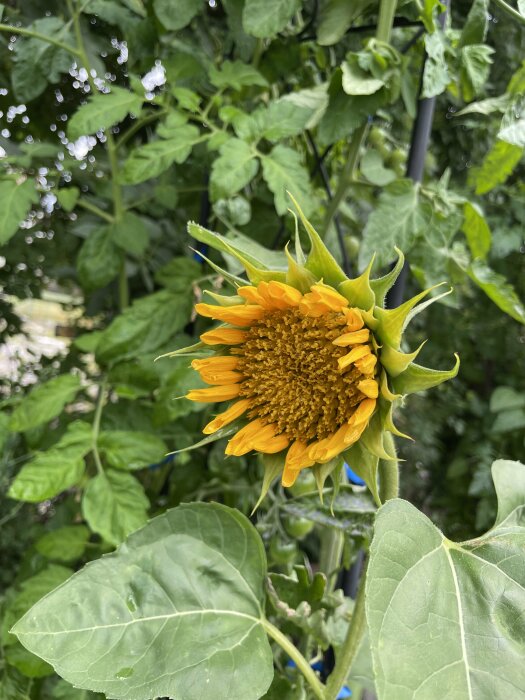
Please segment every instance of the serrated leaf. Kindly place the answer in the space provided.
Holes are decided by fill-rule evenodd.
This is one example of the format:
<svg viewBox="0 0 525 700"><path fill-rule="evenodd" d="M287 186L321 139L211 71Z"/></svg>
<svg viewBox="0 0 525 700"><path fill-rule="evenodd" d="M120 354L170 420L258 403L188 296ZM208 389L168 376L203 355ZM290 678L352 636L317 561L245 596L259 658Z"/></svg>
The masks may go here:
<svg viewBox="0 0 525 700"><path fill-rule="evenodd" d="M9 430L16 432L22 432L38 426L51 420L61 413L65 405L74 399L81 386L78 376L64 374L34 387L15 409L11 415L9 423Z"/></svg>
<svg viewBox="0 0 525 700"><path fill-rule="evenodd" d="M466 101L472 100L483 88L488 79L493 60L494 48L483 44L478 45L469 45L462 48L460 52L460 80L463 97Z"/></svg>
<svg viewBox="0 0 525 700"><path fill-rule="evenodd" d="M219 150L219 157L213 162L210 180L212 200L215 200L235 194L251 181L255 176L259 168L259 162L254 151L246 142L236 138L231 138L222 145Z"/></svg>
<svg viewBox="0 0 525 700"><path fill-rule="evenodd" d="M489 19L489 4L488 0L474 0L468 14L460 35L459 44L460 47L473 44L481 44L485 41Z"/></svg>
<svg viewBox="0 0 525 700"><path fill-rule="evenodd" d="M146 700L159 696L180 697L186 700L201 700L212 688L215 697L236 700L255 700L265 693L273 676L272 654L263 628L264 584L266 560L261 540L250 522L236 511L217 504L193 504L180 506L155 519L134 535L115 553L90 564L37 604L15 627L14 632L24 645L51 662L59 674L74 685L104 692L108 696L125 700Z"/></svg>
<svg viewBox="0 0 525 700"><path fill-rule="evenodd" d="M313 205L310 182L308 172L302 163L300 155L294 150L289 147L279 144L273 148L271 152L262 158L263 176L274 196L275 209L280 216L284 215L288 209L289 203L287 191L291 192L298 201L307 216L312 212Z"/></svg>
<svg viewBox="0 0 525 700"><path fill-rule="evenodd" d="M18 180L10 179L0 181L0 245L6 243L17 231L21 223L27 216L31 208L31 204L36 204L39 200L35 187L35 182L31 179L22 179Z"/></svg>
<svg viewBox="0 0 525 700"><path fill-rule="evenodd" d="M445 36L443 30L439 28L431 34L425 34L425 46L427 57L425 63L423 75L423 80L422 97L426 98L430 98L438 95L445 91L451 80L446 59L446 52L447 46Z"/></svg>
<svg viewBox="0 0 525 700"><path fill-rule="evenodd" d="M130 471L145 468L151 464L159 462L166 454L168 450L163 440L154 434L138 431L116 430L102 431L99 437L98 445L108 465L116 469Z"/></svg>
<svg viewBox="0 0 525 700"><path fill-rule="evenodd" d="M240 90L244 87L253 85L263 87L267 87L268 83L262 74L252 65L238 60L234 61L225 60L219 68L212 67L209 73L212 84L219 88L231 87L236 90Z"/></svg>
<svg viewBox="0 0 525 700"><path fill-rule="evenodd" d="M98 93L90 97L87 103L79 107L68 122L68 136L72 141L83 135L92 134L100 130L104 130L122 121L131 113L138 115L142 107L143 98L131 91L117 86L112 86L110 93Z"/></svg>
<svg viewBox="0 0 525 700"><path fill-rule="evenodd" d="M166 29L175 31L183 28L188 25L204 6L204 3L194 0L154 0L153 3L155 14Z"/></svg>
<svg viewBox="0 0 525 700"><path fill-rule="evenodd" d="M149 502L142 486L136 478L130 474L118 471L108 470L92 478L85 489L82 500L82 513L91 530L102 536L106 541L114 545L118 545L129 535L143 526L147 520L147 513Z"/></svg>
<svg viewBox="0 0 525 700"><path fill-rule="evenodd" d="M83 244L79 252L76 263L79 280L85 290L89 292L107 285L118 276L123 262L122 252L115 244L113 238L113 226L105 226L100 228L93 230Z"/></svg>
<svg viewBox="0 0 525 700"><path fill-rule="evenodd" d="M272 37L285 28L295 12L299 9L300 4L300 0L246 0L243 11L242 18L243 27L245 32L259 38Z"/></svg>
<svg viewBox="0 0 525 700"><path fill-rule="evenodd" d="M525 306L518 296L514 288L507 280L504 276L494 271L485 263L481 260L474 260L466 271L471 280L484 291L487 296L503 311L518 321L525 324Z"/></svg>
<svg viewBox="0 0 525 700"><path fill-rule="evenodd" d="M121 174L121 181L125 184L137 184L155 177L165 171L174 163L181 164L187 159L193 147L200 140L200 131L195 125L184 124L170 131L170 138L160 139L134 149L124 164Z"/></svg>
<svg viewBox="0 0 525 700"><path fill-rule="evenodd" d="M469 176L469 183L475 187L476 194L484 194L488 192L498 185L504 183L513 171L515 167L521 159L523 154L523 148L507 143L501 140L497 140L491 150L487 153L481 166L477 168L472 169Z"/></svg>
<svg viewBox="0 0 525 700"><path fill-rule="evenodd" d="M53 497L78 483L84 472L84 457L92 448L92 433L90 424L79 421L68 425L68 429L62 438L49 450L39 453L22 467L12 484L8 492L9 497L22 501L37 503Z"/></svg>
<svg viewBox="0 0 525 700"><path fill-rule="evenodd" d="M502 469L497 461L493 466L493 475L502 511L494 528L474 540L458 544L447 539L428 519L408 502L397 499L388 502L378 511L367 576L366 606L378 696L384 698L397 698L401 687L405 696L434 698L441 696L443 687L450 688L450 698L502 700L522 686L522 660L525 653L525 629L522 612L525 605L525 570L522 565L525 534L523 515L525 508L525 466L517 462L506 464ZM421 663L421 649L425 649L425 663Z"/></svg>

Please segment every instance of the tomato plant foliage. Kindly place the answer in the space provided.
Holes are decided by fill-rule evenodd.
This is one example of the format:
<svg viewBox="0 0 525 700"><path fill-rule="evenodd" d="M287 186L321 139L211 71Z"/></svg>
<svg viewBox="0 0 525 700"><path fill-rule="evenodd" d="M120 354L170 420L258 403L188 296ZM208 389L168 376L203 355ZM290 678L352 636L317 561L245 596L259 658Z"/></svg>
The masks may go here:
<svg viewBox="0 0 525 700"><path fill-rule="evenodd" d="M521 51L525 29L522 3L455 0L447 10L439 1L253 0L57 0L15 1L0 5L0 222L1 338L10 352L0 354L0 697L4 700L198 698L336 698L335 677L358 695L364 686L385 700L442 697L492 699L525 696L521 662L524 656L523 541L525 404L523 230L525 211L523 179L525 65ZM193 304L233 283L284 277L290 239L299 256L309 240L295 225L289 191L331 251L314 250L309 271L336 285L345 273L363 272L375 253L374 272L387 274L399 247L408 260L407 295L444 281L455 290L414 321L406 335L412 348L431 338L421 353L425 364L444 367L453 351L462 355L460 376L431 395L410 395L395 421L415 442L400 445L403 496L377 507L365 486L335 483L320 502L312 474L303 474L291 495L274 482L280 466L252 455L224 458L230 427L203 439L201 429L217 413L212 406L180 398L200 384L189 364L207 324L193 313ZM26 309L42 300L60 302L71 336L54 355L23 336L32 332ZM422 177L414 176L414 141L422 111L435 101L430 143L421 158ZM364 551L368 564L364 602L347 586L336 590L337 569L361 566ZM350 665L346 637L350 622L367 630ZM249 519L262 487L269 493ZM309 666L325 656L321 675ZM330 647L337 663L330 679Z"/></svg>

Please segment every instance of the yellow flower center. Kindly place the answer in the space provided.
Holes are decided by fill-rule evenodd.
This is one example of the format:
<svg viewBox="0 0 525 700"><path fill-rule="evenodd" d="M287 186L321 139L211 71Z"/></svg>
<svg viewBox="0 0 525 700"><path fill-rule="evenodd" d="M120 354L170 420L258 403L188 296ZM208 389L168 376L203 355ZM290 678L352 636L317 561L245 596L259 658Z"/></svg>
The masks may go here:
<svg viewBox="0 0 525 700"><path fill-rule="evenodd" d="M251 408L247 415L251 418L260 418L265 423L275 423L279 434L284 433L291 439L306 441L324 439L349 420L355 411L357 405L364 397L356 384L366 378L355 366L342 373L338 366L338 360L347 354L348 348L334 346L333 341L340 336L347 323L346 317L341 313L331 312L316 318L306 316L296 308L269 312L260 320L252 324L243 343L230 352L239 356L238 370L243 374L239 396L249 399Z"/></svg>

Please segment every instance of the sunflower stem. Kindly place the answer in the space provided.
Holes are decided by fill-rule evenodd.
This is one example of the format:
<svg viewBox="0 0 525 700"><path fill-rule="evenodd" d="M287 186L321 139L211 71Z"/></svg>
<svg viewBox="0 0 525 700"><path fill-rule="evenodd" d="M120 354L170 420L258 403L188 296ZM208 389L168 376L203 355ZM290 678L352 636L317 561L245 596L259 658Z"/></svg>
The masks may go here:
<svg viewBox="0 0 525 700"><path fill-rule="evenodd" d="M344 544L344 534L334 528L324 528L321 539L321 549L319 565L320 571L325 574L327 581L327 588L329 592L334 589L341 561Z"/></svg>
<svg viewBox="0 0 525 700"><path fill-rule="evenodd" d="M334 669L328 679L325 694L325 700L336 700L341 690L346 681L360 644L366 627L365 604L365 596L366 568L364 568L361 577L361 579L351 619L344 642L338 655Z"/></svg>
<svg viewBox="0 0 525 700"><path fill-rule="evenodd" d="M279 629L266 619L262 619L262 623L264 628L267 633L283 650L295 663L300 672L301 672L318 700L325 700L324 686L319 679L307 660L296 647Z"/></svg>
<svg viewBox="0 0 525 700"><path fill-rule="evenodd" d="M382 503L393 498L397 498L399 493L399 462L397 459L393 460L379 460L380 498ZM386 452L397 455L395 443L392 433L386 432L384 438Z"/></svg>

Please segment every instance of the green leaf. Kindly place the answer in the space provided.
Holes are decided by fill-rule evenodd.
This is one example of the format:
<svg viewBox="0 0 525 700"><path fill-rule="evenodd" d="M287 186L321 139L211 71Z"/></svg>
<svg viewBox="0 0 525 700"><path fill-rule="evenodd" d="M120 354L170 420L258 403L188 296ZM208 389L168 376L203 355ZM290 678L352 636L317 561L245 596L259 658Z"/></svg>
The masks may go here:
<svg viewBox="0 0 525 700"><path fill-rule="evenodd" d="M300 5L300 0L246 0L243 11L242 18L243 27L245 32L259 38L263 38L272 37L285 28Z"/></svg>
<svg viewBox="0 0 525 700"><path fill-rule="evenodd" d="M303 104L298 104L291 95L270 103L265 116L265 125L260 135L272 141L277 141L283 138L294 136L303 132L315 111L316 105L312 106L304 104L304 99L302 100Z"/></svg>
<svg viewBox="0 0 525 700"><path fill-rule="evenodd" d="M355 0L351 4L345 0L327 0L321 7L320 11L319 22L317 29L317 43L323 46L328 46L337 43L351 26L354 19L362 13L368 5L372 4L372 0Z"/></svg>
<svg viewBox="0 0 525 700"><path fill-rule="evenodd" d="M183 292L188 290L192 285L195 280L202 276L202 265L195 260L186 256L173 257L172 260L155 272L155 281L169 290L173 292Z"/></svg>
<svg viewBox="0 0 525 700"><path fill-rule="evenodd" d="M70 139L74 140L83 135L92 134L100 130L104 130L122 121L130 114L139 115L144 98L127 89L112 85L110 93L98 93L91 96L86 104L79 107L68 122L68 135Z"/></svg>
<svg viewBox="0 0 525 700"><path fill-rule="evenodd" d="M493 466L493 476L499 500L498 524L486 534L473 540L458 544L449 540L419 511L406 501L395 499L388 502L378 511L367 576L366 605L378 696L384 698L397 698L402 687L403 697L440 698L444 687L454 690L449 697L485 699L513 697L522 685L522 660L525 653L525 628L523 617L525 602L525 570L523 566L525 493L525 466L517 462L496 462ZM422 648L425 662L421 663Z"/></svg>
<svg viewBox="0 0 525 700"><path fill-rule="evenodd" d="M209 73L212 84L219 88L231 87L235 90L240 90L246 86L254 86L267 87L268 83L262 74L253 66L238 60L234 61L225 60L219 68L212 67Z"/></svg>
<svg viewBox="0 0 525 700"><path fill-rule="evenodd" d="M513 286L508 282L504 276L492 270L487 264L480 260L474 260L466 271L471 280L503 311L518 321L525 324L525 306L518 296Z"/></svg>
<svg viewBox="0 0 525 700"><path fill-rule="evenodd" d="M51 662L58 673L73 685L103 692L110 697L126 700L141 700L161 696L200 700L213 691L214 697L235 700L255 700L266 693L273 676L273 659L263 626L266 561L262 543L254 527L238 512L221 505L196 503L180 506L155 519L129 539L117 552L92 563L36 605L14 628L14 632L25 646Z"/></svg>
<svg viewBox="0 0 525 700"><path fill-rule="evenodd" d="M79 280L85 290L90 291L106 286L117 277L122 265L122 253L115 244L113 238L114 226L105 226L92 231L80 249L77 259L77 269Z"/></svg>
<svg viewBox="0 0 525 700"><path fill-rule="evenodd" d="M35 182L31 179L20 179L16 180L12 179L0 181L0 245L6 243L18 230L21 223L27 216L31 208L31 204L36 204L39 200L35 187Z"/></svg>
<svg viewBox="0 0 525 700"><path fill-rule="evenodd" d="M193 147L200 139L200 131L195 125L183 124L170 131L170 138L157 140L140 147L134 149L129 157L125 162L121 174L121 181L125 184L137 184L160 175L174 163L182 164L188 157Z"/></svg>
<svg viewBox="0 0 525 700"><path fill-rule="evenodd" d="M459 46L461 47L473 44L482 44L485 40L488 27L489 15L489 4L488 0L474 0L468 14L460 35Z"/></svg>
<svg viewBox="0 0 525 700"><path fill-rule="evenodd" d="M359 267L364 268L375 253L377 266L383 267L395 258L395 246L407 253L429 224L432 212L429 203L421 199L419 186L411 180L403 179L392 183L385 188L380 195L376 209L370 214L363 233L363 240L359 250Z"/></svg>
<svg viewBox="0 0 525 700"><path fill-rule="evenodd" d="M512 172L521 159L523 154L523 148L507 143L501 140L497 140L492 148L487 154L481 166L477 168L472 169L469 176L469 183L475 187L476 194L484 194L488 192L498 185L504 183Z"/></svg>
<svg viewBox="0 0 525 700"><path fill-rule="evenodd" d="M142 218L130 212L125 212L120 220L111 225L109 235L113 243L123 250L137 258L141 258L149 245L149 234L148 229Z"/></svg>
<svg viewBox="0 0 525 700"><path fill-rule="evenodd" d="M500 130L497 135L498 139L519 147L525 148L525 97L519 96L510 103L505 112L502 119Z"/></svg>
<svg viewBox="0 0 525 700"><path fill-rule="evenodd" d="M238 192L254 178L259 168L259 164L255 152L246 142L236 138L231 138L222 145L219 150L220 156L213 162L210 180L212 199L216 201L221 198L230 196Z"/></svg>
<svg viewBox="0 0 525 700"><path fill-rule="evenodd" d="M75 207L80 195L80 191L78 187L64 187L56 191L56 194L58 202L64 211L69 212L73 211Z"/></svg>
<svg viewBox="0 0 525 700"><path fill-rule="evenodd" d="M396 173L392 170L384 166L382 157L376 150L367 150L360 162L360 167L362 175L372 184L382 187L389 184L396 179Z"/></svg>
<svg viewBox="0 0 525 700"><path fill-rule="evenodd" d="M82 500L82 513L91 530L102 536L106 541L114 545L120 544L126 537L146 523L149 502L142 486L136 478L130 474L118 471L108 470L90 480L84 492Z"/></svg>
<svg viewBox="0 0 525 700"><path fill-rule="evenodd" d="M445 91L451 81L446 60L446 50L447 48L445 36L442 29L437 29L434 33L425 35L425 47L427 55L424 68L423 77L423 87L421 96L425 98L435 97Z"/></svg>
<svg viewBox="0 0 525 700"><path fill-rule="evenodd" d="M493 392L490 399L490 411L496 413L505 410L520 408L525 408L525 395L512 387L506 386L498 386Z"/></svg>
<svg viewBox="0 0 525 700"><path fill-rule="evenodd" d="M53 497L78 483L84 472L84 457L92 448L92 432L89 424L80 421L76 421L69 425L66 433L54 446L45 452L38 453L35 457L25 464L17 475L8 492L9 497L22 501L37 503Z"/></svg>
<svg viewBox="0 0 525 700"><path fill-rule="evenodd" d="M485 259L490 249L492 238L491 231L480 207L474 203L470 202L466 202L464 206L464 218L462 230L465 234L471 253L474 258L478 258Z"/></svg>
<svg viewBox="0 0 525 700"><path fill-rule="evenodd" d="M159 461L165 456L168 450L163 440L154 434L138 431L113 430L101 432L98 443L100 449L109 465L117 469L129 471L143 468Z"/></svg>
<svg viewBox="0 0 525 700"><path fill-rule="evenodd" d="M460 79L463 97L467 101L472 100L483 88L488 79L493 59L494 49L484 44L478 45L470 45L462 48L460 54Z"/></svg>
<svg viewBox="0 0 525 700"><path fill-rule="evenodd" d="M350 485L342 485L337 496L332 489L325 490L324 503L319 502L319 495L315 493L285 501L282 506L282 510L292 515L308 519L320 525L344 531L348 537L360 537L368 535L372 528L376 508L368 493L355 493Z"/></svg>
<svg viewBox="0 0 525 700"><path fill-rule="evenodd" d="M262 157L263 176L274 196L275 209L280 216L284 215L289 207L289 199L286 191L290 191L298 201L307 216L312 212L314 204L308 172L302 163L301 158L298 152L286 146L279 144L273 148L270 154Z"/></svg>
<svg viewBox="0 0 525 700"><path fill-rule="evenodd" d="M46 558L53 561L66 562L73 562L78 560L83 554L90 535L89 529L82 525L72 525L58 528L47 533L38 539L35 543L35 549Z"/></svg>
<svg viewBox="0 0 525 700"><path fill-rule="evenodd" d="M165 289L137 300L113 321L101 334L96 349L97 362L105 363L112 362L137 355L153 352L162 346L184 327L189 320L191 308L191 288L187 294L175 294Z"/></svg>
<svg viewBox="0 0 525 700"><path fill-rule="evenodd" d="M153 3L155 14L166 29L175 31L183 28L188 25L191 21L199 12L205 3L195 0L154 0Z"/></svg>
<svg viewBox="0 0 525 700"><path fill-rule="evenodd" d="M358 54L351 54L352 61L347 59L342 65L342 85L344 92L350 95L370 95L375 93L383 87L386 83L381 79L375 77L364 70L360 66L357 58Z"/></svg>
<svg viewBox="0 0 525 700"><path fill-rule="evenodd" d="M38 426L51 420L61 413L65 405L74 399L81 386L78 376L64 374L36 386L29 393L14 410L10 418L9 429L14 432L22 432Z"/></svg>

